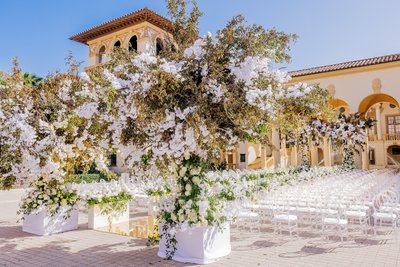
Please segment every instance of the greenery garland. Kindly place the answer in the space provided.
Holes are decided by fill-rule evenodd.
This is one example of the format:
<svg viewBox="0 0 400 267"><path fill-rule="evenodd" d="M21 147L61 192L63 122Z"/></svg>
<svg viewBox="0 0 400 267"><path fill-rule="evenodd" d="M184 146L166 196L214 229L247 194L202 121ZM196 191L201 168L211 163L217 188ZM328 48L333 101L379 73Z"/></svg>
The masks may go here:
<svg viewBox="0 0 400 267"><path fill-rule="evenodd" d="M127 209L127 204L133 199L132 195L125 191L123 191L118 194L113 196L104 196L100 199L96 198L90 198L86 201L89 207L93 207L97 204L100 208L100 214L107 217L108 222L110 227L111 227L113 219L121 216Z"/></svg>

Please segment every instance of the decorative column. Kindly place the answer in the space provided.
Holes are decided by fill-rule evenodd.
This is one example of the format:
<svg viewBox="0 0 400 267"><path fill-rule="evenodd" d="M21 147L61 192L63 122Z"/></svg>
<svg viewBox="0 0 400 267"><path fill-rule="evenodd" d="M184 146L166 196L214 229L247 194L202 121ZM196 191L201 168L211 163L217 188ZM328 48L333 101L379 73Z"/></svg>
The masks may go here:
<svg viewBox="0 0 400 267"><path fill-rule="evenodd" d="M146 27L138 30L139 34L139 39L138 37L137 44L138 52L146 53L150 53L154 54L155 52L154 36L157 33L150 28Z"/></svg>
<svg viewBox="0 0 400 267"><path fill-rule="evenodd" d="M274 168L276 169L280 167L280 143L279 128L275 127L273 127L272 130L272 139L273 151L272 151L274 163Z"/></svg>
<svg viewBox="0 0 400 267"><path fill-rule="evenodd" d="M295 167L298 166L298 150L297 145L294 145L291 149L291 166Z"/></svg>
<svg viewBox="0 0 400 267"><path fill-rule="evenodd" d="M266 168L266 149L264 145L261 145L261 168L264 169Z"/></svg>
<svg viewBox="0 0 400 267"><path fill-rule="evenodd" d="M377 136L378 140L382 140L382 136L381 119L381 103L376 109L376 120L377 132Z"/></svg>
<svg viewBox="0 0 400 267"><path fill-rule="evenodd" d="M323 152L324 162L324 166L328 167L332 166L332 161L331 148L330 143L328 139L328 137L324 137L323 140Z"/></svg>
<svg viewBox="0 0 400 267"><path fill-rule="evenodd" d="M369 156L368 145L366 144L361 146L362 150L362 156L361 154L362 158L362 170L368 170L369 168Z"/></svg>
<svg viewBox="0 0 400 267"><path fill-rule="evenodd" d="M90 43L89 50L89 62L88 67L92 66L96 64L97 64L97 58L96 49L95 45L91 44Z"/></svg>
<svg viewBox="0 0 400 267"><path fill-rule="evenodd" d="M318 150L317 146L311 144L310 146L311 158L311 166L318 166Z"/></svg>

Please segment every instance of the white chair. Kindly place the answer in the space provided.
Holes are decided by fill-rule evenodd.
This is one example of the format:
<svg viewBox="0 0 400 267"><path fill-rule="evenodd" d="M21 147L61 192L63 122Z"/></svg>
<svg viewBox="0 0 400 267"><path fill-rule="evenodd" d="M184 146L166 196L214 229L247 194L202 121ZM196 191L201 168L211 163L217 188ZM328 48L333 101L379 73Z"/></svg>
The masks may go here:
<svg viewBox="0 0 400 267"><path fill-rule="evenodd" d="M398 218L398 214L396 214L396 204L391 201L393 197L390 192L387 191L380 195L376 197L373 203L373 209L374 229L374 233L376 236L377 230L377 226L381 227L384 226L390 226L394 229L397 225Z"/></svg>
<svg viewBox="0 0 400 267"><path fill-rule="evenodd" d="M243 231L246 228L248 228L251 233L253 229L257 229L259 233L260 229L260 216L258 213L250 211L245 209L246 210L241 210L238 215L237 226L240 231L240 227L242 227Z"/></svg>
<svg viewBox="0 0 400 267"><path fill-rule="evenodd" d="M296 238L298 235L298 218L296 215L288 213L284 206L277 206L279 207L274 210L274 215L272 221L272 222L274 226L274 233L278 232L280 234L284 231L288 231L290 236L292 236L294 231L295 233L296 231Z"/></svg>
<svg viewBox="0 0 400 267"><path fill-rule="evenodd" d="M334 215L332 214L326 214L327 216L322 219L322 236L326 238L329 238L329 234L331 233L336 234L334 235L339 234L342 243L345 236L347 237L348 229L348 223L347 219L342 219L339 212Z"/></svg>

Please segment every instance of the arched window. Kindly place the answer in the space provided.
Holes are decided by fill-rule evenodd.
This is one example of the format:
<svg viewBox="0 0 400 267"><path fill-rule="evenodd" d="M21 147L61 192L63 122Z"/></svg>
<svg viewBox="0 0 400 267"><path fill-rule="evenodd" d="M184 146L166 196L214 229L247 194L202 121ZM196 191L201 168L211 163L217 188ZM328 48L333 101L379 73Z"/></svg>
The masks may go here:
<svg viewBox="0 0 400 267"><path fill-rule="evenodd" d="M100 48L100 49L98 53L98 63L102 63L106 61L106 49L104 45Z"/></svg>
<svg viewBox="0 0 400 267"><path fill-rule="evenodd" d="M121 42L119 40L115 42L114 47L121 47Z"/></svg>
<svg viewBox="0 0 400 267"><path fill-rule="evenodd" d="M157 38L156 41L156 55L159 55L163 49L163 43L161 39L159 38Z"/></svg>
<svg viewBox="0 0 400 267"><path fill-rule="evenodd" d="M117 155L115 154L111 154L109 158L109 167L116 167L117 165Z"/></svg>
<svg viewBox="0 0 400 267"><path fill-rule="evenodd" d="M129 51L137 51L137 36L133 36L129 41Z"/></svg>

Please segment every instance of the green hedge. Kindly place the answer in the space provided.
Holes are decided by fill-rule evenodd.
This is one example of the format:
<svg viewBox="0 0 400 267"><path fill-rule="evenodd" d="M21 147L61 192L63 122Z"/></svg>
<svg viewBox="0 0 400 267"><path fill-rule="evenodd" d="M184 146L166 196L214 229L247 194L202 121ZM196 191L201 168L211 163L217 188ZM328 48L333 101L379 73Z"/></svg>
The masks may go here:
<svg viewBox="0 0 400 267"><path fill-rule="evenodd" d="M100 173L95 173L97 174L79 174L68 177L68 182L75 183L83 183L81 182L91 183L100 182L102 179L106 181L112 180L106 176L105 175Z"/></svg>

